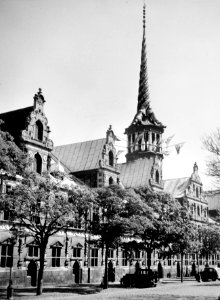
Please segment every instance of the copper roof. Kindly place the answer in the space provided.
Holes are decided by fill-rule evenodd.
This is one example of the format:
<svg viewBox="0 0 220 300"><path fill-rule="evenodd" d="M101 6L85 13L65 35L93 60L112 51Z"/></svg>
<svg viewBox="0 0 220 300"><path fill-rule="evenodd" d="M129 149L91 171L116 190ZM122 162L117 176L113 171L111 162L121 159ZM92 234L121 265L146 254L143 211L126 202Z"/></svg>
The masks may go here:
<svg viewBox="0 0 220 300"><path fill-rule="evenodd" d="M119 165L120 176L120 180L124 187L128 188L129 187L134 187L145 186L149 185L149 180L151 177L151 169L153 165L153 159L145 158L140 158L140 159L122 164Z"/></svg>
<svg viewBox="0 0 220 300"><path fill-rule="evenodd" d="M181 198L185 196L185 192L187 188L190 183L190 178L188 177L184 177L186 178L179 178L164 180L164 191L173 195L175 199L176 198Z"/></svg>
<svg viewBox="0 0 220 300"><path fill-rule="evenodd" d="M106 142L105 138L100 139L82 142L65 145L58 146L54 147L53 153L60 161L62 163L72 172L82 171L95 169L99 168L99 161L101 158L103 147Z"/></svg>

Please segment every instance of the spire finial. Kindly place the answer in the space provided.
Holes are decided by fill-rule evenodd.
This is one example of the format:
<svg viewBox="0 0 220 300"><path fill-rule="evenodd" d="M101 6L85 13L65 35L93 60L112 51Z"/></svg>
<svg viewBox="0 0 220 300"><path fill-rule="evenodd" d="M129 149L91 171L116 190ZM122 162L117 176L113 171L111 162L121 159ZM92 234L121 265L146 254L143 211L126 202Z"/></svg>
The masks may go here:
<svg viewBox="0 0 220 300"><path fill-rule="evenodd" d="M143 9L143 37L142 42L141 59L140 74L139 83L138 102L137 111L139 111L142 106L146 107L149 106L149 89L148 84L147 65L146 45L145 31L146 23L146 6L144 2Z"/></svg>
<svg viewBox="0 0 220 300"><path fill-rule="evenodd" d="M146 18L146 13L145 15L146 9L146 5L144 1L143 10L143 33L145 34Z"/></svg>

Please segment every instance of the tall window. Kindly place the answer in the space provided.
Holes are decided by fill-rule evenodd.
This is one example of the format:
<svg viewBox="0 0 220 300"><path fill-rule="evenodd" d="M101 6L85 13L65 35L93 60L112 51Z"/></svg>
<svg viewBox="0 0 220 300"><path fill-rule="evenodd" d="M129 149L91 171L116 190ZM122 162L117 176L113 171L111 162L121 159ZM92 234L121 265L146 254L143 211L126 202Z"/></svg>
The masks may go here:
<svg viewBox="0 0 220 300"><path fill-rule="evenodd" d="M6 206L4 210L4 217L3 215L4 220L9 220L11 212L10 211L6 203Z"/></svg>
<svg viewBox="0 0 220 300"><path fill-rule="evenodd" d="M43 126L40 120L38 120L35 124L35 139L39 140L40 141L44 140L43 139Z"/></svg>
<svg viewBox="0 0 220 300"><path fill-rule="evenodd" d="M91 248L91 266L98 266L98 249L97 248L93 248L92 250Z"/></svg>
<svg viewBox="0 0 220 300"><path fill-rule="evenodd" d="M140 138L139 137L138 144L138 150L141 151L142 150L141 147L142 143L142 139Z"/></svg>
<svg viewBox="0 0 220 300"><path fill-rule="evenodd" d="M168 254L167 261L168 266L171 266L172 261L172 257L173 256L169 255Z"/></svg>
<svg viewBox="0 0 220 300"><path fill-rule="evenodd" d="M37 246L35 242L33 242L29 244L28 247L28 256L31 258L38 258L39 256L39 249L38 244Z"/></svg>
<svg viewBox="0 0 220 300"><path fill-rule="evenodd" d="M12 267L13 261L12 262L13 258L13 244L9 244L7 243L5 244L1 244L1 267L3 268L8 267Z"/></svg>
<svg viewBox="0 0 220 300"><path fill-rule="evenodd" d="M152 133L152 144L156 143L155 142L155 133Z"/></svg>
<svg viewBox="0 0 220 300"><path fill-rule="evenodd" d="M92 213L91 220L94 222L98 222L100 217L100 215L99 208L95 207L97 208L93 208Z"/></svg>
<svg viewBox="0 0 220 300"><path fill-rule="evenodd" d="M109 249L108 256L109 259L113 259L114 257L114 249Z"/></svg>
<svg viewBox="0 0 220 300"><path fill-rule="evenodd" d="M134 253L134 258L136 259L140 259L141 257L141 251L140 250L136 250Z"/></svg>
<svg viewBox="0 0 220 300"><path fill-rule="evenodd" d="M155 177L155 181L159 184L160 177L159 172L160 171L156 170Z"/></svg>
<svg viewBox="0 0 220 300"><path fill-rule="evenodd" d="M189 265L189 254L185 254L185 265Z"/></svg>
<svg viewBox="0 0 220 300"><path fill-rule="evenodd" d="M61 250L61 247L54 247L56 246L52 247L52 267L60 267Z"/></svg>
<svg viewBox="0 0 220 300"><path fill-rule="evenodd" d="M40 174L41 174L42 170L42 159L40 155L38 154L40 153L36 153L34 157L34 171Z"/></svg>
<svg viewBox="0 0 220 300"><path fill-rule="evenodd" d="M109 165L113 167L114 165L114 156L112 151L109 151Z"/></svg>
<svg viewBox="0 0 220 300"><path fill-rule="evenodd" d="M198 199L199 195L199 191L197 186L196 188L196 196Z"/></svg>
<svg viewBox="0 0 220 300"><path fill-rule="evenodd" d="M200 208L198 204L197 209L197 215L200 216Z"/></svg>
<svg viewBox="0 0 220 300"><path fill-rule="evenodd" d="M109 179L109 185L112 185L113 183L113 178L111 176Z"/></svg>
<svg viewBox="0 0 220 300"><path fill-rule="evenodd" d="M127 259L127 254L125 250L122 250L122 266L127 266L127 262L128 264Z"/></svg>
<svg viewBox="0 0 220 300"><path fill-rule="evenodd" d="M74 248L73 246L73 257L76 258L80 258L81 256L82 245L81 244L77 244Z"/></svg>

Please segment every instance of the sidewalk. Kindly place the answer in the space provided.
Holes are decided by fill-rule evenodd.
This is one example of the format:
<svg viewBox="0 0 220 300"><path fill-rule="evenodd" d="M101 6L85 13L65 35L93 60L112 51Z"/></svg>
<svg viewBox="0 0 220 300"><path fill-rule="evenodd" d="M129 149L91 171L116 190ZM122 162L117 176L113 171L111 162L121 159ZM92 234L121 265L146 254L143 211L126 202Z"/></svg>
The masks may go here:
<svg viewBox="0 0 220 300"><path fill-rule="evenodd" d="M176 278L178 277L172 277L170 278L162 278L158 281L161 283L165 283L163 284L170 283L174 283L181 282L181 278L180 277ZM190 281L196 281L195 277L194 276L192 277L183 277L183 282Z"/></svg>
<svg viewBox="0 0 220 300"><path fill-rule="evenodd" d="M94 294L99 293L102 289L101 287L96 284L85 284L75 285L75 284L71 286L70 285L66 286L44 286L43 289L43 295L39 297L45 297L50 294L70 294L83 295ZM31 298L35 296L36 294L36 287L14 287L14 299L20 298L23 299ZM7 287L0 287L0 299L7 299Z"/></svg>

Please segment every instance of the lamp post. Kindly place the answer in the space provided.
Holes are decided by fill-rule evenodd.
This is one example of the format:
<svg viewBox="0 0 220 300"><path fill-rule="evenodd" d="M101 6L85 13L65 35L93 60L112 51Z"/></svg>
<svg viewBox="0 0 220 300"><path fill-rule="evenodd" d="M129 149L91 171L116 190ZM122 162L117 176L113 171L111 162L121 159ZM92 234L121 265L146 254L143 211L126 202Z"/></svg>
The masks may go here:
<svg viewBox="0 0 220 300"><path fill-rule="evenodd" d="M90 254L91 248L90 250L91 238L91 232L92 220L93 222L92 217L93 213L92 206L90 206L89 209L89 221L88 236L88 265L87 263L88 267L88 283L90 283L90 279L91 275L90 272L91 272L90 268L91 260Z"/></svg>
<svg viewBox="0 0 220 300"><path fill-rule="evenodd" d="M12 273L13 266L14 248L15 243L16 245L17 235L17 231L16 234L12 236L10 242L11 240L12 250L10 265L10 271L9 280L9 284L7 288L7 299L11 299L10 300L14 299L13 294L14 290L13 290ZM14 228L12 228L11 231L15 232Z"/></svg>

